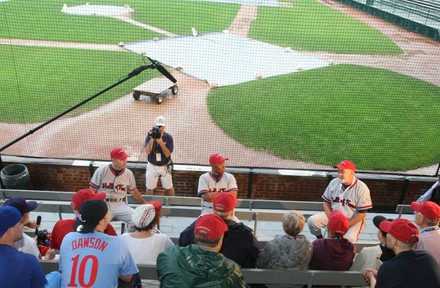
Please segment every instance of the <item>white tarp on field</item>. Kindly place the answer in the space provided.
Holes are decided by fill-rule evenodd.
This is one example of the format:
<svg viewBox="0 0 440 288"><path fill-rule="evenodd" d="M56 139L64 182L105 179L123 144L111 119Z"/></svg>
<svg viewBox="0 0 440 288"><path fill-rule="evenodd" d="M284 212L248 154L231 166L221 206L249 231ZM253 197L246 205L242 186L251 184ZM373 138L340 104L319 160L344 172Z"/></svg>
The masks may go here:
<svg viewBox="0 0 440 288"><path fill-rule="evenodd" d="M61 11L62 12L68 14L78 15L82 15L105 16L113 16L127 14L133 12L134 10L127 6L122 6L100 5L81 5L68 7L65 3Z"/></svg>
<svg viewBox="0 0 440 288"><path fill-rule="evenodd" d="M145 55L175 69L179 69L183 73L201 80L205 81L212 86L226 86L269 77L323 67L330 64L322 60L293 51L289 48L284 48L270 44L226 33L210 33L197 36L185 36L126 43L125 48L136 53Z"/></svg>

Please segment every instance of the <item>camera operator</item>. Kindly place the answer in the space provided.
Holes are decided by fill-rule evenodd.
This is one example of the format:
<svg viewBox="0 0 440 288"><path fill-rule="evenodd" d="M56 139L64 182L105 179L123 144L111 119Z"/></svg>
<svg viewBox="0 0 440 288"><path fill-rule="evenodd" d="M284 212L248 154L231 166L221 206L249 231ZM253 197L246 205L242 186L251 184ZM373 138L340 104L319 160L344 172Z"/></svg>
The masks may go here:
<svg viewBox="0 0 440 288"><path fill-rule="evenodd" d="M163 189L165 189L169 196L174 196L175 192L173 187L171 171L170 167L171 163L171 153L173 152L174 146L173 139L171 135L165 132L165 119L162 115L155 119L154 126L148 133L145 142L145 149L148 160L146 172L146 177L147 195L152 195L154 190L157 186L158 179L160 177Z"/></svg>
<svg viewBox="0 0 440 288"><path fill-rule="evenodd" d="M21 214L22 218L21 222L26 226L29 222L30 216L30 212L37 208L38 204L36 201L27 201L22 197L13 197L13 198L6 200L3 206L8 206L15 207ZM37 259L41 259L43 256L38 248L36 240L29 236L23 232L23 236L18 240L14 243L14 247L19 251L29 254L34 255ZM49 249L46 253L49 255L43 259L51 259L55 256L55 252L53 249Z"/></svg>

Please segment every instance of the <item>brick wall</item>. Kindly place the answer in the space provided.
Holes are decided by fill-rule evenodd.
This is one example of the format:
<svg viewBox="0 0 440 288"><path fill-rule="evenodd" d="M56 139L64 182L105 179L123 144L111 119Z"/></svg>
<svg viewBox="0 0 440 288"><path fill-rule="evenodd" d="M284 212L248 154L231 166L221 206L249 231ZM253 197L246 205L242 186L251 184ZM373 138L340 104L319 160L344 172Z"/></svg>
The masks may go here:
<svg viewBox="0 0 440 288"><path fill-rule="evenodd" d="M248 198L248 192L253 199L264 199L310 201L320 201L323 192L330 178L320 177L305 177L255 174L251 176L245 173L234 173L239 187L239 198ZM62 191L76 191L83 188L87 188L90 176L88 167L63 166L57 165L26 164L30 175L30 188L37 190ZM370 189L375 211L393 211L403 194L402 203L407 204L414 200L431 186L433 182L396 180L369 180L364 180ZM177 196L197 196L198 179L202 172L187 172L177 171L174 176L174 184ZM139 191L145 192L145 169L133 169ZM159 181L157 194L164 194ZM251 191L248 191L249 181L252 177Z"/></svg>

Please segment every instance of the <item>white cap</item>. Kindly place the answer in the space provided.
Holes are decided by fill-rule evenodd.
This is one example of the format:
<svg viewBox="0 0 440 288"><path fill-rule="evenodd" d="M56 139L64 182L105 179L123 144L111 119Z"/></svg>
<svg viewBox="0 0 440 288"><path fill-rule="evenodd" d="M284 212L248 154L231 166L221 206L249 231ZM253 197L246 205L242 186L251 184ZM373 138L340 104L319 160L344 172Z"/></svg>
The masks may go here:
<svg viewBox="0 0 440 288"><path fill-rule="evenodd" d="M139 206L133 211L132 216L132 220L135 226L139 228L143 228L146 227L152 222L156 215L155 209L153 205L151 204L144 204L140 206Z"/></svg>
<svg viewBox="0 0 440 288"><path fill-rule="evenodd" d="M166 126L165 123L165 118L162 116L158 116L155 120L155 126Z"/></svg>

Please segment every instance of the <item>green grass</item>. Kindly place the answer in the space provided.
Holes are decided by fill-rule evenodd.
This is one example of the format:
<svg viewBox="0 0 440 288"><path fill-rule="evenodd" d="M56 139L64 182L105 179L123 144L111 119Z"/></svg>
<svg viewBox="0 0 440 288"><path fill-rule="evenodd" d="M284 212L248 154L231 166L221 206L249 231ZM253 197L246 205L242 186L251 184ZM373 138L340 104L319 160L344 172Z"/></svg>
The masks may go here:
<svg viewBox="0 0 440 288"><path fill-rule="evenodd" d="M26 123L44 121L60 113L74 105L115 83L134 69L143 64L135 53L100 51L90 51L77 49L43 48L0 45L0 64L2 62L0 82L1 91L0 96L0 122L13 123ZM158 70L148 70L128 81L96 98L69 116L94 109L101 105L114 100L130 92L132 88L149 79L160 76Z"/></svg>
<svg viewBox="0 0 440 288"><path fill-rule="evenodd" d="M440 151L437 146L440 133L438 118L440 107L440 87L406 76L385 70L352 65L339 65L307 71L212 90L208 98L209 110L216 124L220 126L226 134L246 146L265 151L283 158L328 165L336 163L342 159L352 159L361 169L401 171L432 165L440 160Z"/></svg>
<svg viewBox="0 0 440 288"><path fill-rule="evenodd" d="M285 47L301 50L324 51L339 53L372 54L402 54L401 49L378 31L348 16L315 1L307 0L291 0L295 8L269 7L258 7L258 18L252 22L250 36L255 39ZM129 42L165 36L137 26L107 17L78 16L65 14L60 11L64 3L70 6L84 4L84 1L42 0L37 1L16 0L1 3L0 8L1 13L0 37L24 39L90 43L102 43L115 44L121 42ZM240 6L228 4L182 0L171 0L167 1L157 0L129 0L125 1L113 0L97 0L90 4L128 5L135 10L132 17L139 22L148 24L179 35L190 35L192 26L202 33L223 31L230 26Z"/></svg>
<svg viewBox="0 0 440 288"><path fill-rule="evenodd" d="M121 42L128 42L149 39L164 36L155 32L118 20L107 17L99 17L63 14L61 10L65 2L68 6L83 5L86 1L44 0L33 1L21 0L7 1L0 4L0 17L2 25L0 25L0 37L37 40L46 40L70 42L115 44ZM102 4L123 6L128 5L136 11L132 15L135 20L178 34L191 34L191 27L196 27L199 32L214 31L221 31L228 28L238 10L239 5L229 5L177 0L166 1L152 0L147 1L141 0L129 0L125 1L111 0L98 0L89 3L96 5Z"/></svg>
<svg viewBox="0 0 440 288"><path fill-rule="evenodd" d="M155 26L178 35L191 35L191 28L194 27L197 31L202 33L209 32L220 32L229 28L237 13L240 7L239 5L209 2L185 0L150 0L141 2L142 4L133 5L135 12L132 17L140 22ZM150 11L158 11L153 13Z"/></svg>
<svg viewBox="0 0 440 288"><path fill-rule="evenodd" d="M370 54L401 54L402 50L389 39L377 30L358 21L342 13L324 5L316 1L308 0L291 0L287 2L293 3L293 8L259 7L258 18L252 22L250 37L258 40L275 44L284 47L290 47L295 50L324 51L339 53Z"/></svg>
<svg viewBox="0 0 440 288"><path fill-rule="evenodd" d="M36 1L18 0L0 3L0 8L1 14L0 37L37 40L45 40L88 43L104 43L113 44L151 38L158 36L159 34L143 28L108 17L97 17L64 14L61 10L65 2L68 6L83 4L87 1L41 0ZM127 3L122 1L102 0L98 0L90 4L117 3L122 6Z"/></svg>

